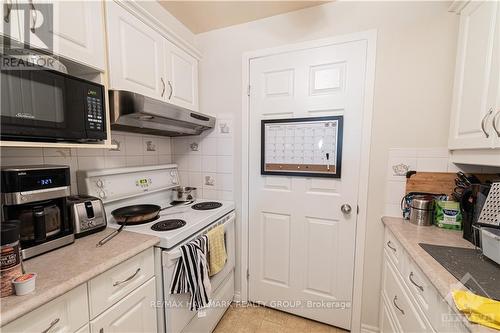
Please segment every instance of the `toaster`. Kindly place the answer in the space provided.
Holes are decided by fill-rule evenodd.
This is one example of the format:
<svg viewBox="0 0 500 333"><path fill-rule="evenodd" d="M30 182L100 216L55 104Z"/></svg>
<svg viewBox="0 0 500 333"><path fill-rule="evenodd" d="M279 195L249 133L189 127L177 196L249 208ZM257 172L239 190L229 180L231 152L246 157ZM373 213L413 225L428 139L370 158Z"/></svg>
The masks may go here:
<svg viewBox="0 0 500 333"><path fill-rule="evenodd" d="M102 201L98 198L92 196L82 195L75 196L69 196L67 199L67 204L70 218L74 226L74 231L76 239L105 229L107 224L106 217Z"/></svg>

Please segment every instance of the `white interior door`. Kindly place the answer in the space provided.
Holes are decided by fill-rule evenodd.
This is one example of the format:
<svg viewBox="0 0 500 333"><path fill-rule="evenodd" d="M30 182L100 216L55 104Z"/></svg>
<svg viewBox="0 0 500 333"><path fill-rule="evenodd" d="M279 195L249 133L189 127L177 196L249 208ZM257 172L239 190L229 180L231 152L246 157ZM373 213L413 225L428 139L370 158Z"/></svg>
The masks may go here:
<svg viewBox="0 0 500 333"><path fill-rule="evenodd" d="M362 123L362 117L367 45L366 41L356 41L252 59L250 63L250 94L249 189L249 300L255 302L263 302L268 306L350 330L355 246L355 238ZM328 178L273 176L261 176L260 171L261 119L309 117L329 115L344 115L342 170L341 179ZM345 203L352 207L352 213L343 213L340 208Z"/></svg>

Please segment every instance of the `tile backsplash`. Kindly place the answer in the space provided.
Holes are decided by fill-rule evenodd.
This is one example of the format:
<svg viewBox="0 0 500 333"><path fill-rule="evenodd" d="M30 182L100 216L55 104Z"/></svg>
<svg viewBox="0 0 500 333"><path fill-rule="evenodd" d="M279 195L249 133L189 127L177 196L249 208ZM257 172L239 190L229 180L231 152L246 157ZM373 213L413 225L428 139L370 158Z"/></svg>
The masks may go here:
<svg viewBox="0 0 500 333"><path fill-rule="evenodd" d="M181 184L184 186L193 186L198 188L198 195L206 199L233 200L234 183L233 162L234 148L232 120L230 116L219 116L214 129L203 133L199 136L172 138L173 153L172 158L178 165Z"/></svg>
<svg viewBox="0 0 500 333"><path fill-rule="evenodd" d="M84 170L110 168L131 166L155 165L172 163L171 144L171 138L167 137L151 136L128 133L118 132L112 131L112 137L113 143L119 147L115 149L55 148L31 148L3 147L1 150L1 166L17 165L58 164L69 165L71 170L71 187L72 193L77 193L76 170Z"/></svg>
<svg viewBox="0 0 500 333"><path fill-rule="evenodd" d="M402 198L405 194L406 182L406 172L412 170L423 172L453 172L462 171L468 173L483 173L500 172L500 168L494 170L490 167L486 167L466 165L457 165L450 162L450 155L447 148L423 148L415 149L399 148L389 149L389 155L387 169L384 215L400 217L402 215L400 206Z"/></svg>

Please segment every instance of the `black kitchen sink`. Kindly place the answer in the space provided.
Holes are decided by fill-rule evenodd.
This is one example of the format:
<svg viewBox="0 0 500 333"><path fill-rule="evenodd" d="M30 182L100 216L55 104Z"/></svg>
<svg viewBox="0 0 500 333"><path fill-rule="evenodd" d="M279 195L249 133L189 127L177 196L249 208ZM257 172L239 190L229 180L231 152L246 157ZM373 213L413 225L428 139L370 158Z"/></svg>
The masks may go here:
<svg viewBox="0 0 500 333"><path fill-rule="evenodd" d="M483 255L480 250L465 248L435 245L431 244L419 243L419 245L465 286L475 294L497 300L500 300L500 266Z"/></svg>

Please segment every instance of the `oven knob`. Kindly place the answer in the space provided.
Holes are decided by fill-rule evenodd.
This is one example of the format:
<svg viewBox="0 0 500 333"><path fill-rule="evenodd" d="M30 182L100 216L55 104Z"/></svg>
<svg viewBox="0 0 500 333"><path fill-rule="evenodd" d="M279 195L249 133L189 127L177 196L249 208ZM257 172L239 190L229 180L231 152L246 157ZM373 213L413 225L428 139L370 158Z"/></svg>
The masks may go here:
<svg viewBox="0 0 500 333"><path fill-rule="evenodd" d="M100 188L102 188L104 185L103 181L100 179L96 181L96 185Z"/></svg>
<svg viewBox="0 0 500 333"><path fill-rule="evenodd" d="M101 190L98 194L101 199L104 198L105 198L106 194L105 192Z"/></svg>
<svg viewBox="0 0 500 333"><path fill-rule="evenodd" d="M90 220L88 222L88 227L94 227L94 221Z"/></svg>
<svg viewBox="0 0 500 333"><path fill-rule="evenodd" d="M175 177L176 175L176 171L175 170L171 170L170 173L171 177Z"/></svg>

